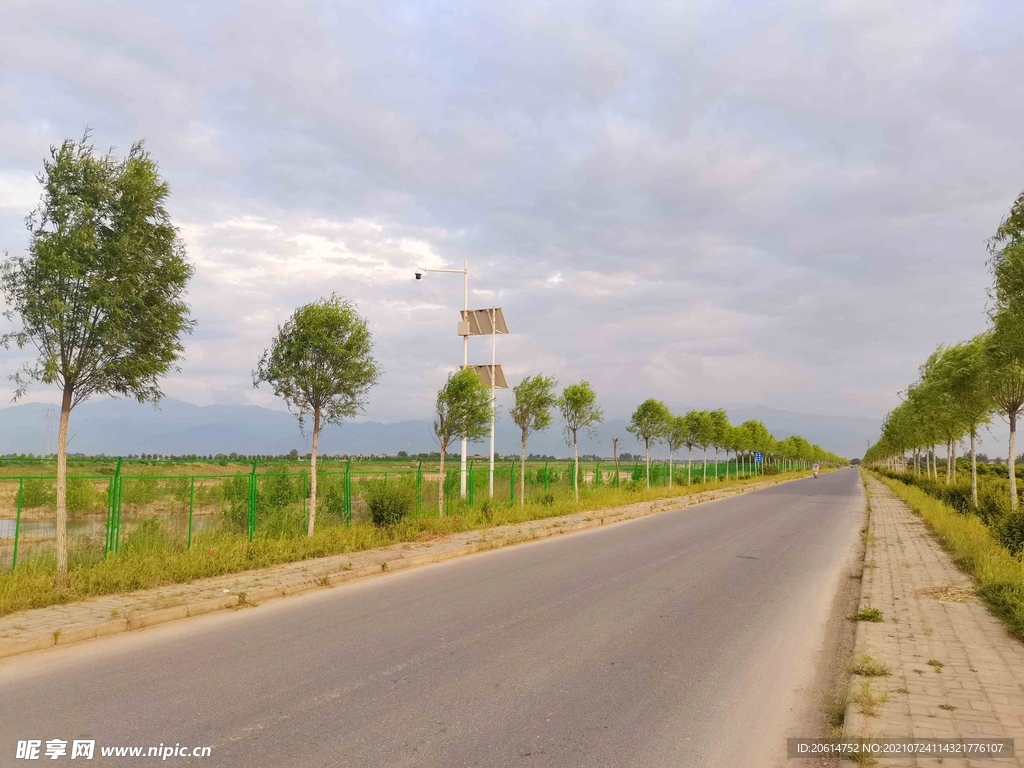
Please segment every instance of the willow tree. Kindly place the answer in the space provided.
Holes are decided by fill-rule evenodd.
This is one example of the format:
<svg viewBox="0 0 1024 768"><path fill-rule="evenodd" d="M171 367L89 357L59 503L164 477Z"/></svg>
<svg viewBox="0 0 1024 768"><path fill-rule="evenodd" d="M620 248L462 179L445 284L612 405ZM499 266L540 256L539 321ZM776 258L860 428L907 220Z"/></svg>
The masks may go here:
<svg viewBox="0 0 1024 768"><path fill-rule="evenodd" d="M70 411L93 395L123 396L155 403L161 399L160 379L175 368L184 350L180 338L194 328L184 296L193 268L186 259L185 249L165 207L170 190L142 142L134 144L124 158L96 154L88 134L79 142L68 140L52 149L39 178L43 190L39 205L25 220L31 238L27 255L6 258L0 270L0 287L8 306L5 317L20 322L20 329L2 336L3 345L32 346L36 355L14 376L17 400L32 381L58 386L62 395L57 444L56 511L56 583L65 584L68 577L67 510L67 445Z"/></svg>
<svg viewBox="0 0 1024 768"><path fill-rule="evenodd" d="M673 487L673 467L674 453L686 444L688 436L688 428L685 416L676 416L670 415L670 417L665 434L665 440L669 453L669 488Z"/></svg>
<svg viewBox="0 0 1024 768"><path fill-rule="evenodd" d="M712 443L715 453L716 478L718 474L718 459L719 450L726 450L727 463L728 465L728 450L727 446L729 441L731 425L726 412L722 407L709 412L709 417L713 434Z"/></svg>
<svg viewBox="0 0 1024 768"><path fill-rule="evenodd" d="M696 412L693 421L695 432L696 444L703 450L703 474L702 483L707 483L707 454L708 448L714 444L716 439L716 426L715 421L710 412L702 410Z"/></svg>
<svg viewBox="0 0 1024 768"><path fill-rule="evenodd" d="M688 452L687 461L687 485L692 485L692 451L699 443L701 428L701 412L697 410L689 410L682 418L684 426L684 435L681 445L686 447Z"/></svg>
<svg viewBox="0 0 1024 768"><path fill-rule="evenodd" d="M994 277L992 319L994 324L986 345L992 373L993 396L999 411L1006 417L1010 426L1009 475L1012 507L1017 508L1015 465L1015 443L1017 419L1024 405L1024 191L1017 198L989 244L991 256L990 266Z"/></svg>
<svg viewBox="0 0 1024 768"><path fill-rule="evenodd" d="M1019 358L1007 353L1007 347L1012 348L1014 341L1001 342L999 338L1000 331L1009 334L1014 330L1006 325L1001 326L997 323L996 328L990 336L986 351L987 365L986 374L992 399L998 412L1005 418L1009 426L1008 469L1011 508L1015 511L1018 506L1018 501L1015 466L1016 456L1016 435L1018 420L1024 407L1024 365ZM1024 332L1023 327L1016 332Z"/></svg>
<svg viewBox="0 0 1024 768"><path fill-rule="evenodd" d="M564 425L567 442L572 445L574 458L573 477L574 498L577 503L579 499L578 486L579 467L578 448L578 432L583 429L592 434L594 427L603 421L603 412L597 405L596 394L589 383L584 380L579 383L566 386L556 402Z"/></svg>
<svg viewBox="0 0 1024 768"><path fill-rule="evenodd" d="M532 377L525 377L521 383L513 388L514 403L510 411L510 416L521 431L521 463L520 494L521 506L525 506L525 485L527 440L530 434L547 429L553 421L551 411L558 401L554 393L555 379L538 374Z"/></svg>
<svg viewBox="0 0 1024 768"><path fill-rule="evenodd" d="M435 405L433 428L440 445L439 483L438 490L439 516L444 516L445 463L448 446L455 440L475 441L489 434L491 418L491 392L472 368L464 368L449 376L444 387L438 393Z"/></svg>
<svg viewBox="0 0 1024 768"><path fill-rule="evenodd" d="M297 417L302 430L307 416L312 416L310 467L310 498L308 507L307 536L313 537L316 517L318 441L324 424L337 424L356 415L363 409L368 391L379 379L382 370L372 355L372 338L366 322L358 313L353 302L333 296L299 307L285 324L279 327L269 349L265 350L253 375L254 387L266 382Z"/></svg>
<svg viewBox="0 0 1024 768"><path fill-rule="evenodd" d="M969 342L952 345L944 350L935 369L949 396L953 420L960 425L958 429L966 429L970 436L972 504L978 509L976 444L978 428L987 423L994 408L985 365L985 337L978 337Z"/></svg>
<svg viewBox="0 0 1024 768"><path fill-rule="evenodd" d="M646 486L650 488L650 447L664 440L671 426L672 414L668 408L663 402L653 399L646 399L636 410L632 415L627 431L645 445Z"/></svg>

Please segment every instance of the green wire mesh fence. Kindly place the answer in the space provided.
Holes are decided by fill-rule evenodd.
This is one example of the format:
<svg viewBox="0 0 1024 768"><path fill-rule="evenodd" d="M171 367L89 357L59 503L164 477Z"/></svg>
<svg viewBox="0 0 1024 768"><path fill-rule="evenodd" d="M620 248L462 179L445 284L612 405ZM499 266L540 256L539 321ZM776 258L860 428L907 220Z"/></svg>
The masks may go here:
<svg viewBox="0 0 1024 768"><path fill-rule="evenodd" d="M164 547L191 548L204 532L224 531L246 537L287 538L306 534L310 509L311 482L308 461L165 461L118 459L68 460L67 500L69 552L76 558L99 559L127 550ZM415 516L438 516L438 483L443 482L436 464L413 460L325 460L318 463L316 529L368 521L365 495L369 482L408 483L415 486ZM11 568L34 557L53 554L56 537L56 490L54 462L0 459L0 568ZM644 462L581 461L574 475L572 461L527 461L525 473L526 500L544 504L572 496L574 488L644 486L648 478ZM518 460L500 460L494 467L493 495L488 462L474 459L468 465L466 499L461 498L459 462L446 462L443 490L445 514L520 503L522 466ZM728 462L677 461L672 468L672 483L682 485L749 476L759 471L757 465L734 458ZM669 485L668 462L651 462L650 485ZM784 462L778 469L794 469L806 462Z"/></svg>

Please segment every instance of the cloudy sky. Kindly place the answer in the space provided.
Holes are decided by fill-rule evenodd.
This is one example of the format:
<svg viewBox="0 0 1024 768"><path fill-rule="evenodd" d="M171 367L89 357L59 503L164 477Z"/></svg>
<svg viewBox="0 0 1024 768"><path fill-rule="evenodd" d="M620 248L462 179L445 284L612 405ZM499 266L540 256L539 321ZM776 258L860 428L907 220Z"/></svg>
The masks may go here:
<svg viewBox="0 0 1024 768"><path fill-rule="evenodd" d="M503 306L512 334L499 340L498 356L511 380L536 371L593 382L609 415L625 415L643 397L659 396L675 407L760 404L817 414L881 416L937 343L965 339L985 328L987 275L985 241L1024 184L1021 149L1024 4L1014 1L876 0L638 2L225 2L125 3L4 0L0 32L0 248L17 253L28 245L22 220L39 196L35 176L50 145L91 127L97 146L123 149L143 137L172 187L171 211L197 269L189 296L197 326L180 373L166 380L166 394L195 403L274 403L271 393L251 389L251 369L277 327L295 306L335 291L357 301L372 327L386 375L373 394L366 416L387 420L425 416L437 386L462 357L455 326L463 286L455 275L412 280L414 267L456 267L469 258L472 306ZM475 339L470 362L489 362L489 344ZM17 355L7 352L0 373L13 371Z"/></svg>

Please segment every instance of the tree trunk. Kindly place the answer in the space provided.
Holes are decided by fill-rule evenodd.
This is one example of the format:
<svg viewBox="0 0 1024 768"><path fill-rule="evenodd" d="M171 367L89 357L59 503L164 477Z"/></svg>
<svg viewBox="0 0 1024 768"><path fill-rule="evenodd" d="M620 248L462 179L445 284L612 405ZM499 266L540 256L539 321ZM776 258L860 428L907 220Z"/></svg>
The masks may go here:
<svg viewBox="0 0 1024 768"><path fill-rule="evenodd" d="M707 449L708 448L704 447L703 470L703 477L702 484L706 484L707 454Z"/></svg>
<svg viewBox="0 0 1024 768"><path fill-rule="evenodd" d="M314 533L316 514L317 488L317 467L316 467L318 447L318 440L321 427L321 415L318 407L314 411L314 422L311 451L311 461L310 496L309 504L307 536L311 538Z"/></svg>
<svg viewBox="0 0 1024 768"><path fill-rule="evenodd" d="M1011 511L1016 511L1018 506L1018 501L1015 470L1015 444L1017 417L1017 413L1013 412L1009 414L1009 452L1008 461Z"/></svg>
<svg viewBox="0 0 1024 768"><path fill-rule="evenodd" d="M688 446L688 451L687 474L687 483L688 487L691 483L692 471L692 446Z"/></svg>
<svg viewBox="0 0 1024 768"><path fill-rule="evenodd" d="M438 485L439 513L439 517L444 517L444 497L445 473L445 461L447 446L447 440L441 440L440 447L440 460L439 469L440 477Z"/></svg>
<svg viewBox="0 0 1024 768"><path fill-rule="evenodd" d="M573 443L574 459L572 485L573 484L575 502L578 504L579 497L578 490L578 468L579 464L578 455L578 443L576 430L573 430Z"/></svg>
<svg viewBox="0 0 1024 768"><path fill-rule="evenodd" d="M525 506L525 479L526 457L527 435L527 431L522 429L521 456L521 491L520 495L521 499L521 508Z"/></svg>
<svg viewBox="0 0 1024 768"><path fill-rule="evenodd" d="M650 461L649 440L645 440L646 470L646 485L649 490L650 487Z"/></svg>
<svg viewBox="0 0 1024 768"><path fill-rule="evenodd" d="M619 462L617 450L618 439L616 436L613 440L613 456L615 464L615 487L619 487L620 480L619 473Z"/></svg>
<svg viewBox="0 0 1024 768"><path fill-rule="evenodd" d="M669 488L673 488L673 450L670 446L669 457Z"/></svg>
<svg viewBox="0 0 1024 768"><path fill-rule="evenodd" d="M63 394L60 416L57 449L56 506L56 585L65 586L68 582L67 500L67 447L69 418L74 392L66 385Z"/></svg>
<svg viewBox="0 0 1024 768"><path fill-rule="evenodd" d="M977 510L979 506L977 491L977 472L976 449L976 430L972 428L970 437L971 453L971 474L972 496L973 509Z"/></svg>
<svg viewBox="0 0 1024 768"><path fill-rule="evenodd" d="M951 478L951 482L955 484L956 482L956 441L951 441L952 451Z"/></svg>

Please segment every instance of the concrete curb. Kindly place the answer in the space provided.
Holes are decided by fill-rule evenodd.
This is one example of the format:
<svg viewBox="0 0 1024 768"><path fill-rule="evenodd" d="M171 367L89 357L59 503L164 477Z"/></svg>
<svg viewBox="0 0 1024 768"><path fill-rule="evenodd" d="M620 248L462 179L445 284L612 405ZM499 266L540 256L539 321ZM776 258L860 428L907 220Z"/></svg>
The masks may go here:
<svg viewBox="0 0 1024 768"><path fill-rule="evenodd" d="M870 591L868 584L869 579L867 573L875 545L875 540L870 534L871 519L868 523L868 536L865 543L861 574L861 587L857 605L857 609L871 602L865 599ZM852 739L864 737L864 734L853 734L852 724L858 721L859 714L856 702L848 701L844 714L843 738ZM866 626L865 622L857 622L854 633L853 659L867 651ZM854 768L857 764L853 761L846 759L839 760L840 768ZM866 507L870 507L871 497L865 486L865 501ZM848 673L847 689L852 688L854 675ZM872 510L872 516L876 513Z"/></svg>
<svg viewBox="0 0 1024 768"><path fill-rule="evenodd" d="M144 629L168 622L223 610L255 607L267 601L362 580L388 573L407 570L479 553L618 523L633 520L668 511L675 511L805 478L799 477L773 481L767 480L747 485L700 493L704 498L683 497L649 502L648 508L634 513L616 512L575 523L557 523L525 533L509 531L508 535L484 540L442 552L406 557L401 556L380 564L331 572L314 579L266 587L194 603L175 606L68 630L58 629L50 635L14 641L0 641L0 659L126 632ZM601 510L596 510L591 514L598 515Z"/></svg>

